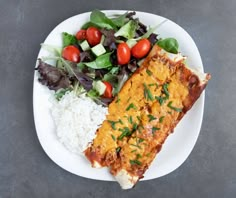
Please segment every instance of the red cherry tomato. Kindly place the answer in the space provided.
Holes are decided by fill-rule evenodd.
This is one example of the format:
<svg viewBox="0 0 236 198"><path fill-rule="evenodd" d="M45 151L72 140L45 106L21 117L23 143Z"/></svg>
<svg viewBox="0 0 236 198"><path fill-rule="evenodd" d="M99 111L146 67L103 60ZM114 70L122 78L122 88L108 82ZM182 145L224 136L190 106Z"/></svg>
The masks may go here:
<svg viewBox="0 0 236 198"><path fill-rule="evenodd" d="M136 58L142 58L149 52L151 48L151 44L149 40L147 39L142 39L138 41L137 44L136 44L132 47L131 52L132 56L134 56Z"/></svg>
<svg viewBox="0 0 236 198"><path fill-rule="evenodd" d="M76 34L76 38L79 40L86 40L86 30L79 30Z"/></svg>
<svg viewBox="0 0 236 198"><path fill-rule="evenodd" d="M93 27L89 27L86 32L88 43L92 46L94 46L100 43L102 35L102 34L97 28Z"/></svg>
<svg viewBox="0 0 236 198"><path fill-rule="evenodd" d="M62 50L62 56L63 58L72 62L78 63L80 60L80 53L79 49L72 45L70 45L66 47Z"/></svg>
<svg viewBox="0 0 236 198"><path fill-rule="evenodd" d="M108 82L107 81L103 81L104 85L105 83L106 88L104 93L103 96L107 98L112 98L112 85Z"/></svg>
<svg viewBox="0 0 236 198"><path fill-rule="evenodd" d="M120 43L117 48L117 56L118 64L122 65L127 64L130 60L131 54L129 46L125 43Z"/></svg>

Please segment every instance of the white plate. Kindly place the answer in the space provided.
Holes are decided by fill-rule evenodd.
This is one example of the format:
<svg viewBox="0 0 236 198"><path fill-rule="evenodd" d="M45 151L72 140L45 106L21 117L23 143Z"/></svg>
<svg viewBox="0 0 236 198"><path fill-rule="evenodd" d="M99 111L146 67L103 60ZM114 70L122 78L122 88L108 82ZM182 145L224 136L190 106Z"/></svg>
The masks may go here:
<svg viewBox="0 0 236 198"><path fill-rule="evenodd" d="M44 150L51 159L62 168L70 172L83 177L100 180L113 181L114 180L106 168L98 169L91 168L89 162L84 158L71 153L59 142L56 136L54 125L50 112L50 99L52 92L48 90L48 88L40 84L37 79L37 73L36 71L34 78L33 102L34 108L34 116L37 134L40 142ZM181 121L176 128L173 134L169 136L162 149L150 167L146 172L143 180L147 180L163 176L175 170L187 159L195 144L199 134L202 121L204 105L204 92L193 107ZM182 54L188 56L188 63L190 67L197 68L201 71L203 71L203 66L199 52L193 40L185 30L175 23L169 20L155 31L163 38L168 37L173 37L178 40ZM62 22L49 34L44 43L57 46L62 46L62 42L61 33L65 31L69 33L74 34L78 31L83 24L89 20L90 13L84 13L72 17ZM137 17L139 17L140 21L149 26L154 26L162 22L165 18L153 14L141 12L137 12ZM104 11L107 15L122 14L126 11ZM44 50L40 50L38 57L46 56L47 52Z"/></svg>

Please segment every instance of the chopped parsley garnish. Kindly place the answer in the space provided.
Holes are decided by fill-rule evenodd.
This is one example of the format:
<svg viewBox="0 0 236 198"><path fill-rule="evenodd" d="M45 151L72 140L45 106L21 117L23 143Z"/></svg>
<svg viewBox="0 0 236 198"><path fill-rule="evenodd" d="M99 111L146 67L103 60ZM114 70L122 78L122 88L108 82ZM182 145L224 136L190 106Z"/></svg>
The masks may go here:
<svg viewBox="0 0 236 198"><path fill-rule="evenodd" d="M142 165L142 164L139 160L135 159L137 160L130 160L130 164L133 165Z"/></svg>
<svg viewBox="0 0 236 198"><path fill-rule="evenodd" d="M140 154L137 154L136 157L138 159L142 157Z"/></svg>
<svg viewBox="0 0 236 198"><path fill-rule="evenodd" d="M126 111L128 111L132 108L135 110L138 108L132 103L130 104L129 105L126 109Z"/></svg>
<svg viewBox="0 0 236 198"><path fill-rule="evenodd" d="M112 139L115 141L116 141L116 137L112 134L111 135Z"/></svg>
<svg viewBox="0 0 236 198"><path fill-rule="evenodd" d="M135 144L129 144L132 146L136 147L140 149L141 147L139 145Z"/></svg>
<svg viewBox="0 0 236 198"><path fill-rule="evenodd" d="M120 118L118 122L123 125L123 122Z"/></svg>
<svg viewBox="0 0 236 198"><path fill-rule="evenodd" d="M158 130L160 130L160 128L154 127L152 129L152 133L154 133Z"/></svg>
<svg viewBox="0 0 236 198"><path fill-rule="evenodd" d="M137 151L137 149L136 149L135 149L130 152L132 153Z"/></svg>
<svg viewBox="0 0 236 198"><path fill-rule="evenodd" d="M116 126L115 125L117 122L109 120L107 121L110 123L113 130L116 130Z"/></svg>
<svg viewBox="0 0 236 198"><path fill-rule="evenodd" d="M177 112L182 112L182 108L179 108L172 106L172 101L170 101L167 106L171 109Z"/></svg>
<svg viewBox="0 0 236 198"><path fill-rule="evenodd" d="M169 84L167 83L166 83L162 85L163 92L165 96L156 96L155 99L159 101L158 102L161 104L159 105L163 105L165 101L169 99L169 93L168 88Z"/></svg>
<svg viewBox="0 0 236 198"><path fill-rule="evenodd" d="M157 118L150 114L148 115L149 121L150 122L157 119Z"/></svg>
<svg viewBox="0 0 236 198"><path fill-rule="evenodd" d="M144 141L144 139L143 138L139 138L138 143L140 143Z"/></svg>
<svg viewBox="0 0 236 198"><path fill-rule="evenodd" d="M147 153L146 156L149 157L150 157L151 153Z"/></svg>
<svg viewBox="0 0 236 198"><path fill-rule="evenodd" d="M146 73L150 76L152 75L152 72L148 69L146 69Z"/></svg>
<svg viewBox="0 0 236 198"><path fill-rule="evenodd" d="M114 126L118 123L123 124L122 120L120 118L118 121L114 121L108 120L109 124L110 123L113 130L116 130L116 126Z"/></svg>
<svg viewBox="0 0 236 198"><path fill-rule="evenodd" d="M162 123L164 119L165 116L161 116L159 119L159 122Z"/></svg>
<svg viewBox="0 0 236 198"><path fill-rule="evenodd" d="M130 128L127 127L122 128L124 129L120 129L118 130L122 132L122 133L118 138L118 140L122 140L124 137L129 136L133 133L128 129Z"/></svg>
<svg viewBox="0 0 236 198"><path fill-rule="evenodd" d="M159 101L158 102L160 103L161 106L165 101L165 98L160 96L156 96L155 99Z"/></svg>
<svg viewBox="0 0 236 198"><path fill-rule="evenodd" d="M119 103L120 101L120 99L118 95L117 97L117 101L116 99L115 103Z"/></svg>
<svg viewBox="0 0 236 198"><path fill-rule="evenodd" d="M157 89L158 87L158 83L150 83L152 84L148 84L149 87L156 86Z"/></svg>
<svg viewBox="0 0 236 198"><path fill-rule="evenodd" d="M131 97L129 97L127 101L128 103L130 101Z"/></svg>
<svg viewBox="0 0 236 198"><path fill-rule="evenodd" d="M132 128L133 131L137 130L138 124L136 123L133 124L133 130Z"/></svg>
<svg viewBox="0 0 236 198"><path fill-rule="evenodd" d="M150 100L153 101L154 99L154 98L150 90L144 82L143 86L144 84L144 96L146 100Z"/></svg>
<svg viewBox="0 0 236 198"><path fill-rule="evenodd" d="M140 123L141 121L141 117L139 116L137 116L137 118L139 121Z"/></svg>
<svg viewBox="0 0 236 198"><path fill-rule="evenodd" d="M132 116L129 116L128 118L128 122L131 124L133 124L133 121Z"/></svg>
<svg viewBox="0 0 236 198"><path fill-rule="evenodd" d="M169 97L168 87L169 85L170 84L166 83L161 87L163 87L164 95L165 93L166 97L170 98Z"/></svg>
<svg viewBox="0 0 236 198"><path fill-rule="evenodd" d="M142 127L140 125L138 128L138 132L141 133L142 131Z"/></svg>
<svg viewBox="0 0 236 198"><path fill-rule="evenodd" d="M121 149L121 147L117 147L116 150L117 153L119 153Z"/></svg>

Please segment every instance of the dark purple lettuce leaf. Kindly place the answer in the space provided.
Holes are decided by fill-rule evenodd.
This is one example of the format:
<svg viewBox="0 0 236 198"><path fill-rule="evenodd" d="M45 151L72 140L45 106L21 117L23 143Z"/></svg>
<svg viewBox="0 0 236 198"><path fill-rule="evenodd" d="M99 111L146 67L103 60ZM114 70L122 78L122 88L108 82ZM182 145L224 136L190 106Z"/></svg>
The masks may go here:
<svg viewBox="0 0 236 198"><path fill-rule="evenodd" d="M78 82L81 84L86 91L90 90L92 87L93 79L82 72L80 70L76 65L77 64L72 64L71 67L73 71L73 73Z"/></svg>
<svg viewBox="0 0 236 198"><path fill-rule="evenodd" d="M116 39L114 35L115 33L115 31L111 29L109 30L104 28L100 30L105 37L103 44L105 47L109 47L112 43L115 43Z"/></svg>
<svg viewBox="0 0 236 198"><path fill-rule="evenodd" d="M114 97L112 98L107 98L101 97L99 98L103 105L106 106L107 106L113 101Z"/></svg>
<svg viewBox="0 0 236 198"><path fill-rule="evenodd" d="M133 16L136 15L136 12L134 11L130 12L126 15L126 18L131 19L133 19Z"/></svg>
<svg viewBox="0 0 236 198"><path fill-rule="evenodd" d="M154 33L152 33L149 37L148 39L151 43L153 45L158 41L157 37L158 35Z"/></svg>
<svg viewBox="0 0 236 198"><path fill-rule="evenodd" d="M83 52L81 52L80 55L80 61L83 62L90 62L94 60L95 59L91 52L85 51Z"/></svg>
<svg viewBox="0 0 236 198"><path fill-rule="evenodd" d="M59 89L64 88L68 88L71 84L71 82L65 71L64 71L46 63L39 59L39 63L37 69L40 75L39 79L38 79L40 83L47 86L50 90L54 90L56 91Z"/></svg>
<svg viewBox="0 0 236 198"><path fill-rule="evenodd" d="M128 68L130 71L130 72L134 73L138 67L137 62L137 61L138 60L135 59L131 60L128 64Z"/></svg>

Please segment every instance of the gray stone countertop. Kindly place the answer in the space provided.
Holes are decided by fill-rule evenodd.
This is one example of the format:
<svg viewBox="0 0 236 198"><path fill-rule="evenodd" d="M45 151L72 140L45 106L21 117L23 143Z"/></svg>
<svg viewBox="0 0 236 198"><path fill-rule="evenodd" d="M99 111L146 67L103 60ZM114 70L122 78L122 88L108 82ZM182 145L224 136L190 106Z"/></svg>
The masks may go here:
<svg viewBox="0 0 236 198"><path fill-rule="evenodd" d="M236 197L236 89L236 11L236 1L232 0L181 0L177 1L171 0L122 0L118 1L112 0L73 0L69 1L55 0L0 0L0 7L0 198L54 198L82 197L86 198L99 197L122 197L139 198L143 197L180 198L231 198ZM117 183L113 182L98 181L84 178L74 175L57 166L44 152L37 138L33 118L32 95L34 66L39 49L39 45L56 25L71 16L96 9L123 9L143 11L163 16L174 21L184 28L194 39L200 51L205 70L213 75L206 90L206 95L204 115L200 136L191 154L182 166L173 172L163 177L148 181L140 182L134 189L127 191L122 191Z"/></svg>

